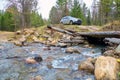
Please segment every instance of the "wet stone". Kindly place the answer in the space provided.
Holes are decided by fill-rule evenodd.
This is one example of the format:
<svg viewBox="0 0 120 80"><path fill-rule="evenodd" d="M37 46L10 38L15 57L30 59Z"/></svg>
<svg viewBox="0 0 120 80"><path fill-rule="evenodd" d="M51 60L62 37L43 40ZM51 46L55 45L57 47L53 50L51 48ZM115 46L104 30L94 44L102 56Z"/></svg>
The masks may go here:
<svg viewBox="0 0 120 80"><path fill-rule="evenodd" d="M32 80L43 80L41 76L39 75L37 76Z"/></svg>
<svg viewBox="0 0 120 80"><path fill-rule="evenodd" d="M67 44L63 43L58 43L57 46L60 47L64 48L67 47Z"/></svg>
<svg viewBox="0 0 120 80"><path fill-rule="evenodd" d="M80 53L80 51L78 49L70 47L68 47L65 52L68 53Z"/></svg>
<svg viewBox="0 0 120 80"><path fill-rule="evenodd" d="M85 61L81 62L79 66L78 67L79 70L84 70L90 73L94 73L94 68L95 70L93 63L92 64L93 60L90 58L89 58Z"/></svg>

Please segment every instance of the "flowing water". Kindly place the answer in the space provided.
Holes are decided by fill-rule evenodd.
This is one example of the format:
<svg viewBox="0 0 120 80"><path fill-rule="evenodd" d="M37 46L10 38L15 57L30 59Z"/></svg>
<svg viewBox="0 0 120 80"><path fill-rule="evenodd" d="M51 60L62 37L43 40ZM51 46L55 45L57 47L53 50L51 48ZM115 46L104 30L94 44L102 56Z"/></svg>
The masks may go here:
<svg viewBox="0 0 120 80"><path fill-rule="evenodd" d="M44 79L42 80L95 80L94 77L95 76L91 74L83 71L78 71L78 66L80 63L82 61L88 58L89 57L96 57L101 55L101 46L96 46L93 48L83 48L83 46L71 46L80 50L81 54L77 54L73 53L74 54L65 53L65 49L67 48L53 47L49 47L52 49L50 50L45 50L48 48L44 45L39 43L32 43L27 46L21 47L15 46L14 44L7 42L2 42L4 43L0 43L0 80L34 80L33 78L36 76L40 76ZM25 63L25 58L32 57L36 56L34 55L41 55L43 59L43 61L39 63L33 64L29 64ZM92 53L90 52L94 50L94 53ZM11 58L14 57L17 56L17 58Z"/></svg>

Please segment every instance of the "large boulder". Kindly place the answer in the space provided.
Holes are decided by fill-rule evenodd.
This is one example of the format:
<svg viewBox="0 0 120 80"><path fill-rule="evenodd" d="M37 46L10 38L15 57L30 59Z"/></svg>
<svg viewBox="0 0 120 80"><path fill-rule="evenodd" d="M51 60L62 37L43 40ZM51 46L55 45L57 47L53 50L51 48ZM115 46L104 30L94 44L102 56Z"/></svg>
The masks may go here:
<svg viewBox="0 0 120 80"><path fill-rule="evenodd" d="M94 73L94 63L95 59L89 58L85 61L81 62L79 66L78 65L78 70L84 70L90 73Z"/></svg>
<svg viewBox="0 0 120 80"><path fill-rule="evenodd" d="M115 58L111 57L99 56L101 57L98 57L95 63L95 74L96 80L118 80L117 77L117 76L119 65Z"/></svg>

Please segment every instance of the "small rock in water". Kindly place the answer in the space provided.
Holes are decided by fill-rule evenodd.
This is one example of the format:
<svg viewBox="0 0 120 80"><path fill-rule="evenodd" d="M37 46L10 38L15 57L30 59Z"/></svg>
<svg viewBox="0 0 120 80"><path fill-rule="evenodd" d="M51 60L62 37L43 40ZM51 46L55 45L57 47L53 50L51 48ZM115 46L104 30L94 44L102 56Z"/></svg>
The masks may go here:
<svg viewBox="0 0 120 80"><path fill-rule="evenodd" d="M30 58L30 57L25 60L26 63L30 64L34 64L42 61L43 60L41 56L35 56L34 58Z"/></svg>
<svg viewBox="0 0 120 80"><path fill-rule="evenodd" d="M87 44L88 45L84 45L85 48L92 48L92 46L91 46Z"/></svg>
<svg viewBox="0 0 120 80"><path fill-rule="evenodd" d="M36 76L33 80L43 80L43 78L39 75L40 76Z"/></svg>
<svg viewBox="0 0 120 80"><path fill-rule="evenodd" d="M87 78L89 79L85 79L88 80L93 80L91 78Z"/></svg>
<svg viewBox="0 0 120 80"><path fill-rule="evenodd" d="M92 61L94 60L89 58L87 60L82 62L78 67L79 70L84 70L91 73L94 73L94 66Z"/></svg>
<svg viewBox="0 0 120 80"><path fill-rule="evenodd" d="M19 41L14 41L14 44L17 46L23 46L23 44Z"/></svg>
<svg viewBox="0 0 120 80"><path fill-rule="evenodd" d="M29 64L34 64L38 62L32 58L28 58L24 60L26 61L25 62Z"/></svg>
<svg viewBox="0 0 120 80"><path fill-rule="evenodd" d="M41 56L35 56L34 59L35 61L40 62L43 60Z"/></svg>
<svg viewBox="0 0 120 80"><path fill-rule="evenodd" d="M85 48L89 48L89 45L84 45Z"/></svg>
<svg viewBox="0 0 120 80"><path fill-rule="evenodd" d="M57 46L60 47L64 48L67 47L67 44L63 43L58 43Z"/></svg>
<svg viewBox="0 0 120 80"><path fill-rule="evenodd" d="M47 67L50 69L54 68L53 67L51 63L50 63L46 65L48 66Z"/></svg>
<svg viewBox="0 0 120 80"><path fill-rule="evenodd" d="M51 50L50 46L46 46L48 47L43 47L43 50Z"/></svg>
<svg viewBox="0 0 120 80"><path fill-rule="evenodd" d="M93 54L96 52L93 50L92 49L90 53Z"/></svg>
<svg viewBox="0 0 120 80"><path fill-rule="evenodd" d="M4 49L4 47L2 46L0 46L0 49Z"/></svg>
<svg viewBox="0 0 120 80"><path fill-rule="evenodd" d="M68 53L79 53L81 52L77 49L70 47L68 47L65 52Z"/></svg>
<svg viewBox="0 0 120 80"><path fill-rule="evenodd" d="M114 55L115 51L113 50L108 50L104 52L103 55L108 56L113 56L114 58Z"/></svg>

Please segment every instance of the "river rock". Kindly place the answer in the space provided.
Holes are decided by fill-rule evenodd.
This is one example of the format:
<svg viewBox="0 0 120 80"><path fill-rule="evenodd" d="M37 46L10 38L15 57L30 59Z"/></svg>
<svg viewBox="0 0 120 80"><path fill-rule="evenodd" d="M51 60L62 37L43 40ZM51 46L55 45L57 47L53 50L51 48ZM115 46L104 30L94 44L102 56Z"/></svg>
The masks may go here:
<svg viewBox="0 0 120 80"><path fill-rule="evenodd" d="M118 45L118 47L114 50L118 53L120 53L120 45Z"/></svg>
<svg viewBox="0 0 120 80"><path fill-rule="evenodd" d="M19 40L21 42L26 42L27 39L26 38L23 34Z"/></svg>
<svg viewBox="0 0 120 80"><path fill-rule="evenodd" d="M22 42L18 41L14 41L13 43L17 46L23 46Z"/></svg>
<svg viewBox="0 0 120 80"><path fill-rule="evenodd" d="M87 78L89 79L85 79L88 80L92 80L92 78Z"/></svg>
<svg viewBox="0 0 120 80"><path fill-rule="evenodd" d="M41 35L39 33L35 31L34 34L37 38L38 37Z"/></svg>
<svg viewBox="0 0 120 80"><path fill-rule="evenodd" d="M32 58L28 58L24 60L26 61L25 62L28 64L34 64L38 62Z"/></svg>
<svg viewBox="0 0 120 80"><path fill-rule="evenodd" d="M29 34L34 34L35 31L31 29L24 29L23 32L24 35Z"/></svg>
<svg viewBox="0 0 120 80"><path fill-rule="evenodd" d="M84 48L91 48L93 47L88 44L86 44L85 46L84 44Z"/></svg>
<svg viewBox="0 0 120 80"><path fill-rule="evenodd" d="M99 57L98 57L95 63L95 74L96 80L119 80L117 78L117 74L119 66L119 65L115 58L111 57L107 57L101 56Z"/></svg>
<svg viewBox="0 0 120 80"><path fill-rule="evenodd" d="M114 52L116 51L113 50L108 50L104 52L103 55L108 56L114 56Z"/></svg>
<svg viewBox="0 0 120 80"><path fill-rule="evenodd" d="M36 76L33 80L43 80L43 78L39 75L40 76Z"/></svg>
<svg viewBox="0 0 120 80"><path fill-rule="evenodd" d="M82 62L78 67L78 70L84 70L90 73L94 73L94 64L93 63L94 59L90 58L86 59L88 60Z"/></svg>
<svg viewBox="0 0 120 80"><path fill-rule="evenodd" d="M22 33L22 31L19 30L14 33L17 35L23 34Z"/></svg>
<svg viewBox="0 0 120 80"><path fill-rule="evenodd" d="M115 51L116 50L108 50L104 52L103 55L108 56L114 57L115 58L119 58L120 57L120 53Z"/></svg>
<svg viewBox="0 0 120 80"><path fill-rule="evenodd" d="M42 57L40 55L36 55L34 58L35 61L39 62L43 61Z"/></svg>
<svg viewBox="0 0 120 80"><path fill-rule="evenodd" d="M67 44L63 43L58 43L57 46L60 47L64 48L67 47Z"/></svg>
<svg viewBox="0 0 120 80"><path fill-rule="evenodd" d="M32 38L34 42L40 42L40 41L37 37L33 35Z"/></svg>
<svg viewBox="0 0 120 80"><path fill-rule="evenodd" d="M36 56L33 58L29 57L25 59L25 62L29 64L34 64L42 61L43 60L41 56Z"/></svg>
<svg viewBox="0 0 120 80"><path fill-rule="evenodd" d="M80 53L80 51L78 49L70 47L68 47L65 52L68 53Z"/></svg>

